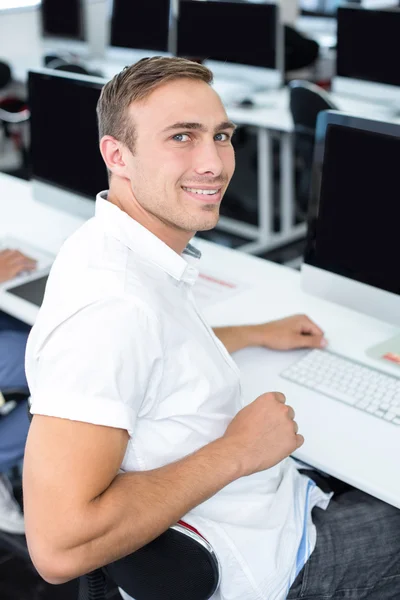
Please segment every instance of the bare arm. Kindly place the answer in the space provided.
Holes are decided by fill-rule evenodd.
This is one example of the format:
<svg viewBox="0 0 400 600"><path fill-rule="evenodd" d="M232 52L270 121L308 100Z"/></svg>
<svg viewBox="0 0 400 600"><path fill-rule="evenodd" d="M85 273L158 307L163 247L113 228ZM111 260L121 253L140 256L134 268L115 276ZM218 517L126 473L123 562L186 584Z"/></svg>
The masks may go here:
<svg viewBox="0 0 400 600"><path fill-rule="evenodd" d="M257 336L257 325L244 325L242 326L232 326L213 328L215 335L217 336L227 349L229 353L233 353L244 348L251 346L259 345L259 340Z"/></svg>
<svg viewBox="0 0 400 600"><path fill-rule="evenodd" d="M250 346L260 346L278 350L286 350L307 347L323 348L328 344L323 336L323 331L312 321L305 315L296 315L286 318L261 324L213 328L215 334L225 346L230 353L232 353Z"/></svg>
<svg viewBox="0 0 400 600"><path fill-rule="evenodd" d="M285 404L282 394L269 393L262 396L238 413L229 426L225 435L184 459L152 471L117 474L128 443L128 434L123 430L61 419L36 415L32 422L27 443L24 468L24 497L27 541L33 562L42 576L51 583L62 583L133 552L159 535L195 506L201 503L238 477L269 468L287 456L303 443L303 438L298 435L293 410Z"/></svg>

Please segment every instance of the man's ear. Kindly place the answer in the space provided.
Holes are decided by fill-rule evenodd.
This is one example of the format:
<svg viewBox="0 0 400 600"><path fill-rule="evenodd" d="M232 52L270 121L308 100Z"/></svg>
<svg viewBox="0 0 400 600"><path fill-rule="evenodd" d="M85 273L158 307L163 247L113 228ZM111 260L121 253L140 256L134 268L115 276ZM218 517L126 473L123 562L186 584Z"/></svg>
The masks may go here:
<svg viewBox="0 0 400 600"><path fill-rule="evenodd" d="M127 166L124 157L124 148L122 144L112 136L106 135L101 138L100 143L100 151L107 168L110 173L121 177L126 178L128 174L127 171Z"/></svg>

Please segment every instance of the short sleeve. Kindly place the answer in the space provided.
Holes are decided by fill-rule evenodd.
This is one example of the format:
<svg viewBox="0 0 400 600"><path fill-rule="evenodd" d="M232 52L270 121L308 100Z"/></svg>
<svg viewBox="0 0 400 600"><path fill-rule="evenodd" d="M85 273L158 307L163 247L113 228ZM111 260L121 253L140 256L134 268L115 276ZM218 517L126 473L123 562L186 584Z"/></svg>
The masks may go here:
<svg viewBox="0 0 400 600"><path fill-rule="evenodd" d="M159 323L155 316L140 302L111 297L94 302L75 313L56 326L42 341L39 347L31 349L34 354L34 366L32 380L27 379L31 389L32 413L58 417L125 429L132 436L137 418L144 404L154 403L162 371L162 349Z"/></svg>

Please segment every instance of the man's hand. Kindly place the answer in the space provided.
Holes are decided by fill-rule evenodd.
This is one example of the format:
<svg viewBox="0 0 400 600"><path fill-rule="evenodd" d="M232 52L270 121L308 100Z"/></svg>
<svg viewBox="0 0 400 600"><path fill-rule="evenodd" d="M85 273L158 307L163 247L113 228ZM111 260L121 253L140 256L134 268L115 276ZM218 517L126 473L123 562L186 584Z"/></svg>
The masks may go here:
<svg viewBox="0 0 400 600"><path fill-rule="evenodd" d="M324 348L327 344L323 331L312 321L305 315L296 315L256 326L255 327L254 333L257 344L275 350L286 350L309 347L310 348Z"/></svg>
<svg viewBox="0 0 400 600"><path fill-rule="evenodd" d="M17 250L6 249L1 251L0 252L0 283L2 283L13 278L23 271L33 271L36 267L36 261L28 257Z"/></svg>
<svg viewBox="0 0 400 600"><path fill-rule="evenodd" d="M293 408L285 404L285 396L278 392L270 392L261 395L249 405L242 409L230 423L223 438L232 442L232 456L236 457L241 466L241 475L247 475L270 468L282 461L303 444L304 438L298 433L298 427L294 419L295 414Z"/></svg>

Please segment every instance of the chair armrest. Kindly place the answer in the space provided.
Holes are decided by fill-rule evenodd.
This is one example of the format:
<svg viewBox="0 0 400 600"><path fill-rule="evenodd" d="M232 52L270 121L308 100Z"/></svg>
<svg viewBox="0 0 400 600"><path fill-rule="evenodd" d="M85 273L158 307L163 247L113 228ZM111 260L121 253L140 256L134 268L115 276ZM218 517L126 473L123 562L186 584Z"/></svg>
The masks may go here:
<svg viewBox="0 0 400 600"><path fill-rule="evenodd" d="M30 117L30 110L26 109L16 112L11 112L0 108L0 121L12 124L19 124L28 121Z"/></svg>
<svg viewBox="0 0 400 600"><path fill-rule="evenodd" d="M136 600L209 600L220 584L220 567L218 559L209 543L198 532L181 523L172 527L150 543L133 553L108 565L101 570L119 587ZM82 577L79 600L105 600L105 582L98 570Z"/></svg>

